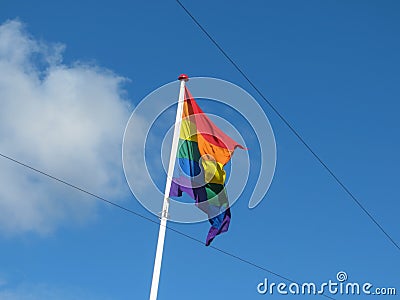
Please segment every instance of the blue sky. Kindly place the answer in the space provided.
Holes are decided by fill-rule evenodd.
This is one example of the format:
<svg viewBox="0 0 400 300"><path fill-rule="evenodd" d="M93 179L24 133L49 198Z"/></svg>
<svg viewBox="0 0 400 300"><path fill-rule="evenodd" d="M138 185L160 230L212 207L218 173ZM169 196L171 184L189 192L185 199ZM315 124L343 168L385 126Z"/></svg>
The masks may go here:
<svg viewBox="0 0 400 300"><path fill-rule="evenodd" d="M175 1L152 2L114 1L4 1L0 5L0 76L1 92L0 151L107 198L155 220L133 197L123 177L120 152L123 130L130 112L151 91L175 79L182 71L191 76L217 77L237 84L254 96L269 118L277 142L277 167L271 187L264 201L252 211L247 206L251 191L247 190L232 208L232 222L229 232L214 240L215 246L296 281L321 283L335 278L338 271L346 271L352 282L372 282L376 287L396 287L400 293L400 253L319 164L244 79L194 24ZM400 243L398 178L400 143L398 136L400 45L399 3L395 1L239 1L206 1L197 3L182 1L199 21L347 186L397 243ZM2 159L1 163L0 224L0 299L146 299L149 293L158 226L105 204ZM265 278L277 283L283 280L169 231L168 230L158 299L254 299L291 297L279 295L258 295L256 285ZM170 223L171 227L203 241L209 226L205 223L189 225ZM364 296L346 296L334 295L336 299L364 299ZM370 299L394 298L399 296L369 296ZM291 296L306 299L311 296Z"/></svg>

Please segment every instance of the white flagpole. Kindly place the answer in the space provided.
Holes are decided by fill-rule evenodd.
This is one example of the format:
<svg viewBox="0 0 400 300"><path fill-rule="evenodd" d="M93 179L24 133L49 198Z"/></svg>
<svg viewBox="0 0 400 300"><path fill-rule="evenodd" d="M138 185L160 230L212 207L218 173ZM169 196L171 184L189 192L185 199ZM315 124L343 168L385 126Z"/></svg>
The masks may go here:
<svg viewBox="0 0 400 300"><path fill-rule="evenodd" d="M154 265L151 289L150 294L150 300L156 300L157 298L159 282L161 267L163 252L166 228L167 221L168 217L169 201L169 197L172 180L173 173L177 154L180 130L184 100L185 88L185 82L188 81L188 76L184 74L181 74L178 79L180 80L180 91L178 100L178 104L175 123L174 132L170 156L170 158L166 183L162 210L161 214L159 232L156 253Z"/></svg>

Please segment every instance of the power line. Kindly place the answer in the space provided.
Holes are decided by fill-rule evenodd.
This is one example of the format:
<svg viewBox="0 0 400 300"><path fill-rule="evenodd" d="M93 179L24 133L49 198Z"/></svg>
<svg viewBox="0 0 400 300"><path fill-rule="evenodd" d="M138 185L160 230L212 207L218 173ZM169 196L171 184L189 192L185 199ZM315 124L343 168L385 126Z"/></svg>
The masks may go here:
<svg viewBox="0 0 400 300"><path fill-rule="evenodd" d="M56 181L93 197L117 208L141 218L157 225L160 225L160 223L133 210L125 207L93 193L88 191L85 189L45 172L20 161L4 154L0 152L0 156L6 159L24 167L33 171ZM225 255L235 259L246 264L267 272L273 275L289 282L299 284L295 281L250 261L239 256L217 247L210 245L209 247ZM166 224L165 228L175 233L198 243L199 244L204 245L204 242L196 238L176 229L170 227ZM324 294L320 294L327 298L335 300L336 299Z"/></svg>
<svg viewBox="0 0 400 300"><path fill-rule="evenodd" d="M326 170L331 176L370 219L393 244L400 251L400 247L388 233L384 229L369 212L365 209L361 203L356 197L336 175L311 147L301 136L289 122L277 109L264 95L237 64L226 52L199 22L183 4L178 0L176 1L191 19L218 49L223 55L235 68L255 90L269 106L273 111L290 130L300 141L309 151L314 157Z"/></svg>

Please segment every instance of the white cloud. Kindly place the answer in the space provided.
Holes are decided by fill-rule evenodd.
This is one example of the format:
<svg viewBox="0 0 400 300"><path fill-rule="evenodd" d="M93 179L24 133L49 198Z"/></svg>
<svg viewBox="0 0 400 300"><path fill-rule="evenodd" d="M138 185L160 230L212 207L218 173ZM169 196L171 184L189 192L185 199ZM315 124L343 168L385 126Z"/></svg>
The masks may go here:
<svg viewBox="0 0 400 300"><path fill-rule="evenodd" d="M53 299L61 300L67 300L78 299L93 300L108 299L110 298L102 295L97 295L93 293L82 288L70 287L56 286L52 286L44 284L29 284L23 283L12 288L0 289L0 299L5 300L55 300Z"/></svg>
<svg viewBox="0 0 400 300"><path fill-rule="evenodd" d="M120 88L125 79L107 70L95 66L76 63L71 66L62 63L63 45L38 42L26 32L22 23L14 20L0 25L0 152L15 158L63 179L106 197L118 198L121 190L126 191L126 185L123 179L121 161L121 146L123 133L130 109L122 96L124 91ZM31 231L45 234L52 231L61 224L86 220L95 214L96 201L24 169L0 157L0 231L4 234L14 234Z"/></svg>
<svg viewBox="0 0 400 300"><path fill-rule="evenodd" d="M4 278L0 277L0 288L8 284L7 283L7 282Z"/></svg>

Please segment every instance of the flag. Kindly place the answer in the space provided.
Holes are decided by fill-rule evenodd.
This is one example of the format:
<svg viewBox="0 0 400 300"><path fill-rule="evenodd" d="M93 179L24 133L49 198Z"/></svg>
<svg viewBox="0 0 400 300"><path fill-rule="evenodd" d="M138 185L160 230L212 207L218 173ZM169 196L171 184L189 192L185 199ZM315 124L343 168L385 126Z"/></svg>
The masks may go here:
<svg viewBox="0 0 400 300"><path fill-rule="evenodd" d="M206 239L206 246L210 245L215 236L219 234L227 231L230 223L231 214L225 186L226 173L224 167L229 161L234 151L237 147L246 149L227 135L213 123L198 105L187 88L185 86L185 98L183 108L177 156L181 172L181 176L173 179L170 192L170 197L181 197L183 192L187 194L195 200L196 206L208 215L211 226Z"/></svg>

